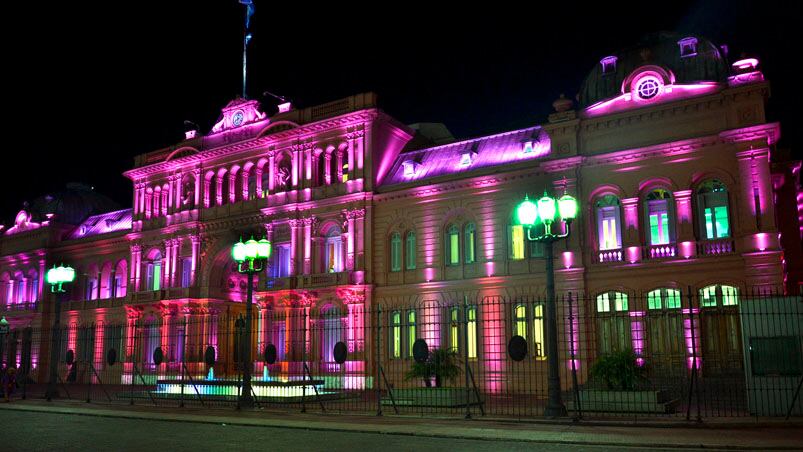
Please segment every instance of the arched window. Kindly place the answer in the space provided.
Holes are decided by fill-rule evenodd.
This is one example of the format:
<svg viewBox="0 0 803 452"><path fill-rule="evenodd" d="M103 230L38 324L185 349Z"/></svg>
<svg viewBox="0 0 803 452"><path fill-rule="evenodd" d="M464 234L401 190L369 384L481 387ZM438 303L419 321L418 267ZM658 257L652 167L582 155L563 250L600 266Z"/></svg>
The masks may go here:
<svg viewBox="0 0 803 452"><path fill-rule="evenodd" d="M117 264L115 269L114 278L114 292L111 296L114 298L126 297L127 287L127 262L124 260L120 260Z"/></svg>
<svg viewBox="0 0 803 452"><path fill-rule="evenodd" d="M674 243L674 210L672 204L672 196L669 191L662 189L656 189L647 194L644 202L645 222L647 226L647 240L649 245L663 245Z"/></svg>
<svg viewBox="0 0 803 452"><path fill-rule="evenodd" d="M510 244L511 244L509 257L514 260L525 259L525 253L526 231L522 225L513 225L509 227Z"/></svg>
<svg viewBox="0 0 803 452"><path fill-rule="evenodd" d="M100 291L101 293L100 298L105 299L112 298L113 288L113 284L114 282L112 278L113 268L111 262L107 262L103 264L101 271L101 284Z"/></svg>
<svg viewBox="0 0 803 452"><path fill-rule="evenodd" d="M597 343L599 352L604 354L633 348L631 341L631 328L630 319L628 311L628 295L622 292L606 292L600 294L596 297L597 317Z"/></svg>
<svg viewBox="0 0 803 452"><path fill-rule="evenodd" d="M406 236L405 243L405 268L408 270L412 270L416 268L416 235L414 231L409 231Z"/></svg>
<svg viewBox="0 0 803 452"><path fill-rule="evenodd" d="M341 272L343 269L342 260L342 243L341 232L338 227L331 227L327 232L325 242L325 272L330 273Z"/></svg>
<svg viewBox="0 0 803 452"><path fill-rule="evenodd" d="M149 260L146 264L146 285L145 290L149 290L156 291L161 289L161 278L162 258L161 253L157 250L153 250L149 256Z"/></svg>
<svg viewBox="0 0 803 452"><path fill-rule="evenodd" d="M704 183L698 188L697 193L698 226L701 237L710 240L729 237L731 234L729 220L728 197L728 193L724 184L717 180L711 180Z"/></svg>
<svg viewBox="0 0 803 452"><path fill-rule="evenodd" d="M446 229L445 252L446 250L446 265L460 265L460 256L459 245L460 233L459 228L455 225L449 225Z"/></svg>
<svg viewBox="0 0 803 452"><path fill-rule="evenodd" d="M597 225L598 241L599 250L613 250L622 248L621 233L621 208L619 199L615 196L611 195L606 195L596 202Z"/></svg>
<svg viewBox="0 0 803 452"><path fill-rule="evenodd" d="M337 178L339 171L340 167L338 163L339 161L338 157L339 153L334 149L329 155L329 178L330 184L334 184L338 182Z"/></svg>
<svg viewBox="0 0 803 452"><path fill-rule="evenodd" d="M465 263L474 263L476 260L475 246L476 242L476 228L474 223L467 223L464 228L465 252Z"/></svg>
<svg viewBox="0 0 803 452"><path fill-rule="evenodd" d="M679 290L671 288L660 288L648 292L648 309L652 310L663 309L677 309L681 307L681 294Z"/></svg>
<svg viewBox="0 0 803 452"><path fill-rule="evenodd" d="M256 199L258 197L257 188L257 181L258 177L256 167L252 166L248 172L247 187L247 199L250 200Z"/></svg>
<svg viewBox="0 0 803 452"><path fill-rule="evenodd" d="M738 288L727 285L711 285L700 290L700 306L703 307L728 306L734 306L738 305Z"/></svg>
<svg viewBox="0 0 803 452"><path fill-rule="evenodd" d="M99 289L100 277L99 270L97 266L93 264L88 269L86 273L85 296L84 300L94 300L100 298Z"/></svg>
<svg viewBox="0 0 803 452"><path fill-rule="evenodd" d="M618 312L628 311L628 294L621 292L607 292L598 295L596 300L597 302L597 313L611 312L611 310Z"/></svg>
<svg viewBox="0 0 803 452"><path fill-rule="evenodd" d="M402 258L401 235L399 232L395 232L391 235L390 246L390 263L391 271L396 272L401 271L402 265Z"/></svg>
<svg viewBox="0 0 803 452"><path fill-rule="evenodd" d="M261 174L261 189L262 191L260 195L262 197L267 197L269 194L270 180L269 182L270 174L269 169L267 164L263 166Z"/></svg>

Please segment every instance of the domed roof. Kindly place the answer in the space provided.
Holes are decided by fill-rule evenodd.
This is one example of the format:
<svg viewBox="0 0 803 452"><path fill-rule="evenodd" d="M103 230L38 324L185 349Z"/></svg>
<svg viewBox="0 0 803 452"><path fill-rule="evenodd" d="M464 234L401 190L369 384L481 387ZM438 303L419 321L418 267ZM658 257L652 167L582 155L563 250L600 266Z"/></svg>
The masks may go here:
<svg viewBox="0 0 803 452"><path fill-rule="evenodd" d="M685 84L704 81L715 82L725 82L729 73L728 65L719 48L709 40L701 36L668 32L659 32L644 36L636 45L612 54L615 59L615 64L604 72L602 62L596 65L590 72L582 84L579 96L580 107L584 108L606 99L620 95L624 81L635 69L647 65L656 65L669 70L675 77L674 83ZM689 48L682 54L680 41L692 43L693 47Z"/></svg>
<svg viewBox="0 0 803 452"><path fill-rule="evenodd" d="M65 188L39 197L33 200L27 208L35 222L47 219L48 214L54 214L54 221L75 225L79 224L90 215L119 210L120 206L108 197L95 191L90 186L79 183L68 183Z"/></svg>

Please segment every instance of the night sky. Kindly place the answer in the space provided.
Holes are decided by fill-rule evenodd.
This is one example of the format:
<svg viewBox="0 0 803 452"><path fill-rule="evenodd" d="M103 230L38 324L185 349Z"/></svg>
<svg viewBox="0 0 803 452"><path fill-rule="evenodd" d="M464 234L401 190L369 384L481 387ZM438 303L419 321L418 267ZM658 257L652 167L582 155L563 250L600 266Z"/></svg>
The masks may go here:
<svg viewBox="0 0 803 452"><path fill-rule="evenodd" d="M531 2L538 7L509 6L495 11L464 1L446 12L430 4L377 3L353 13L342 8L326 10L307 2L288 2L300 6L294 10L265 0L257 0L252 26L254 37L249 49L249 96L260 99L264 89L286 96L300 108L367 91L377 91L382 109L405 123L443 121L456 137L465 138L545 122L553 101L562 93L573 99L587 73L604 56L635 43L645 33L664 30L696 33L730 47L731 60L743 53L760 58L762 71L772 84L768 119L782 121L781 145L801 154L799 71L801 11L800 2L680 1L657 3L597 2L593 8L576 1ZM59 6L19 1L3 7L4 90L3 95L5 141L0 218L7 224L23 203L73 181L88 183L126 207L131 204L131 183L120 174L133 165L133 156L172 144L182 139L184 119L193 120L208 132L225 103L240 92L243 7L234 0L209 1L112 2L59 2Z"/></svg>

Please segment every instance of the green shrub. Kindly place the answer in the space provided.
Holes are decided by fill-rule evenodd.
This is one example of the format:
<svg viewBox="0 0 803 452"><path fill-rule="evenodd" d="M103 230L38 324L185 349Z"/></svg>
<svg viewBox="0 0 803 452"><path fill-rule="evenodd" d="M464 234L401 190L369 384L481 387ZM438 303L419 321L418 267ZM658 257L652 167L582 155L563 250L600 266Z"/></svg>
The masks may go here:
<svg viewBox="0 0 803 452"><path fill-rule="evenodd" d="M595 380L604 382L608 389L615 390L634 390L637 384L646 380L644 367L637 364L637 357L631 348L625 350L611 353L600 356L590 369L590 374Z"/></svg>
<svg viewBox="0 0 803 452"><path fill-rule="evenodd" d="M414 362L411 368L405 375L405 380L420 378L424 381L427 388L432 386L432 378L435 377L435 387L441 387L444 380L448 380L451 384L455 381L462 371L458 363L458 357L456 352L450 349L440 348L431 351L426 361L422 363Z"/></svg>

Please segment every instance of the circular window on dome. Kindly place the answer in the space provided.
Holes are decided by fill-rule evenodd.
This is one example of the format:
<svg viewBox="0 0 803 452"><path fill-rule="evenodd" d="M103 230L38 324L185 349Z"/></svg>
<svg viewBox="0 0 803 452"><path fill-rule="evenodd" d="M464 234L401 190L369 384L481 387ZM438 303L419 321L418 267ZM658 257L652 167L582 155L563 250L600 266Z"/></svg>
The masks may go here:
<svg viewBox="0 0 803 452"><path fill-rule="evenodd" d="M662 84L661 80L654 76L651 75L640 78L635 85L635 93L638 99L645 100L651 100L660 94L662 88Z"/></svg>

